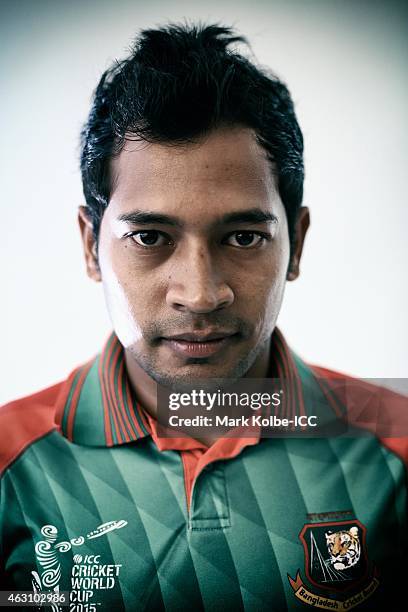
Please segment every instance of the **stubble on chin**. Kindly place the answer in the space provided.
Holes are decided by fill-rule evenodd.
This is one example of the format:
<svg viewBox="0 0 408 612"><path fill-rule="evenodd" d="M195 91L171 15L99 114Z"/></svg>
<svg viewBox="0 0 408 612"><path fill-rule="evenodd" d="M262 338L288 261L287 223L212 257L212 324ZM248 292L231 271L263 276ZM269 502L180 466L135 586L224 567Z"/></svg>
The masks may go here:
<svg viewBox="0 0 408 612"><path fill-rule="evenodd" d="M269 336L254 347L238 361L232 364L230 368L211 366L211 359L190 359L189 363L171 371L160 365L158 359L153 356L149 357L146 352L141 353L134 347L128 347L128 352L142 370L159 385L172 391L181 393L190 391L195 386L210 391L223 387L227 383L232 384L245 376L255 362L257 358L265 348L269 340Z"/></svg>

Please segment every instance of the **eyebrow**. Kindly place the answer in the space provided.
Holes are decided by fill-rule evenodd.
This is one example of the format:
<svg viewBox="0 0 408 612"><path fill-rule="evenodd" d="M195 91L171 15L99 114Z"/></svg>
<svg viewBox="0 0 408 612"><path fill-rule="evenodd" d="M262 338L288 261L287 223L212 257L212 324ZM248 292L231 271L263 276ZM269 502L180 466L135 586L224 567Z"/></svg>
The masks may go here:
<svg viewBox="0 0 408 612"><path fill-rule="evenodd" d="M122 214L118 216L118 221L126 222L136 225L148 225L152 224L167 225L181 228L185 225L181 220L173 216L147 211L136 210L131 212ZM228 213L219 218L215 224L237 224L249 223L253 224L271 222L277 222L278 218L273 213L264 211L257 208L252 208L246 210Z"/></svg>
<svg viewBox="0 0 408 612"><path fill-rule="evenodd" d="M119 221L130 223L136 225L158 224L165 225L169 225L178 227L182 227L183 223L175 217L170 216L162 214L145 211L136 210L129 213L126 213L119 215L118 220Z"/></svg>
<svg viewBox="0 0 408 612"><path fill-rule="evenodd" d="M278 218L273 213L269 212L263 211L257 208L253 208L247 210L229 213L225 215L221 218L221 223L227 224L234 223L254 223L277 222Z"/></svg>

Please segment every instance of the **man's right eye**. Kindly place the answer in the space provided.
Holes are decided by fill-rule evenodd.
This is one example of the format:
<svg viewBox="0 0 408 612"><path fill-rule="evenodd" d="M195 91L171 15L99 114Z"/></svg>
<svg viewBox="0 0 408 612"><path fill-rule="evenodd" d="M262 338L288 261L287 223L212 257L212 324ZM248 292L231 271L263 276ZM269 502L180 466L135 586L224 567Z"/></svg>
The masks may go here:
<svg viewBox="0 0 408 612"><path fill-rule="evenodd" d="M145 230L141 231L133 232L127 235L138 245L145 248L161 246L172 244L172 242L169 236L156 230Z"/></svg>

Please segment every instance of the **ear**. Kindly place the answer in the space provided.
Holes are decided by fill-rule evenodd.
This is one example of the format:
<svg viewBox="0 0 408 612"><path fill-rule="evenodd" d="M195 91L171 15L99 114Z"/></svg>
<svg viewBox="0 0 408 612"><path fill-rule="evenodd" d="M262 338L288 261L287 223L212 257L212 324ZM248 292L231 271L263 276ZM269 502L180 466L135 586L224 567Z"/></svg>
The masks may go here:
<svg viewBox="0 0 408 612"><path fill-rule="evenodd" d="M80 206L78 212L78 219L83 245L87 273L90 278L97 282L101 282L101 275L98 262L97 251L97 247L93 232L93 227L88 210L85 206Z"/></svg>
<svg viewBox="0 0 408 612"><path fill-rule="evenodd" d="M300 271L299 267L302 254L305 237L310 224L310 220L309 209L306 207L301 207L298 212L295 227L295 237L294 246L288 270L287 275L287 280L292 281L298 278Z"/></svg>

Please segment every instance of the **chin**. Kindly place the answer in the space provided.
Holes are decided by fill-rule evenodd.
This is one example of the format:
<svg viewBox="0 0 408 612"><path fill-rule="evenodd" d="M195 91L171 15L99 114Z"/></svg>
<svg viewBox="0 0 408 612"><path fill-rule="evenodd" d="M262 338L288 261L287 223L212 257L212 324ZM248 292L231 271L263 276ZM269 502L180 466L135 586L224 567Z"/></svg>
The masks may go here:
<svg viewBox="0 0 408 612"><path fill-rule="evenodd" d="M155 371L151 370L147 372L157 383L164 387L180 392L191 390L194 385L210 390L217 389L224 385L226 380L230 384L242 378L248 370L249 366L245 360L233 365L229 368L224 365L226 364L218 365L211 364L202 360L191 360L195 363L189 363L172 371L167 370Z"/></svg>

